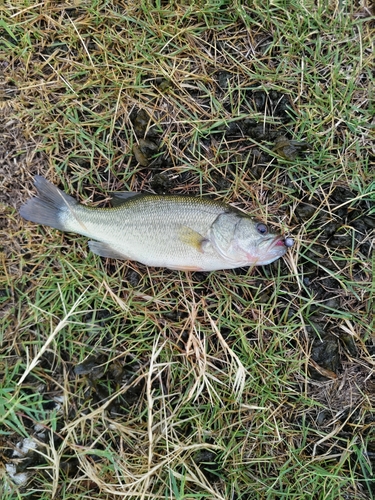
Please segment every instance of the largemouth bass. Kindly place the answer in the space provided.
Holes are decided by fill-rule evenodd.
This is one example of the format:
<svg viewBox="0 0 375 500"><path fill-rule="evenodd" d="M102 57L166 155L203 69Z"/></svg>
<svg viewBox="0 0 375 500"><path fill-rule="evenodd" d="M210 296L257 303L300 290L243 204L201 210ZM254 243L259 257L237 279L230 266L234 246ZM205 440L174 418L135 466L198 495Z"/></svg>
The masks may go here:
<svg viewBox="0 0 375 500"><path fill-rule="evenodd" d="M95 208L82 205L41 176L36 176L34 181L39 195L30 199L20 208L20 215L25 219L63 231L76 233L94 239L88 242L91 251L100 256L105 257L137 261L149 266L155 266L178 270L207 271L268 264L281 257L293 243L292 238L286 238L269 229L265 224L222 202L203 198L187 196L129 193L114 193L112 208Z"/></svg>

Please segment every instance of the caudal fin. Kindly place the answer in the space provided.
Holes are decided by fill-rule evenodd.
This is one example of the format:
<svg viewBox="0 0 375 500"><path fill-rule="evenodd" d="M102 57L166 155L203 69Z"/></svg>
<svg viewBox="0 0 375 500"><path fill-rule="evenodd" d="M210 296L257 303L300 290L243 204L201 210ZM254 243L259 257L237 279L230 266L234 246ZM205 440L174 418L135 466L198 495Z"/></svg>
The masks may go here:
<svg viewBox="0 0 375 500"><path fill-rule="evenodd" d="M27 220L52 227L64 231L68 230L65 223L67 213L70 213L72 206L79 204L75 199L65 193L41 176L34 176L34 184L38 192L38 196L30 199L20 208L19 212L22 217Z"/></svg>

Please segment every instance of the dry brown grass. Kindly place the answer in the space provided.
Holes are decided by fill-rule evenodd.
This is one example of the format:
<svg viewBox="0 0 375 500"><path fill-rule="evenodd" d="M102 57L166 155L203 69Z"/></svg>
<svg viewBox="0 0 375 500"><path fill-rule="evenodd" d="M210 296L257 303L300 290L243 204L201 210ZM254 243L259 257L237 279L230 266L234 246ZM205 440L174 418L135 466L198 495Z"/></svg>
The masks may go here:
<svg viewBox="0 0 375 500"><path fill-rule="evenodd" d="M155 499L370 498L373 494L374 441L373 323L374 153L373 133L374 25L366 13L370 6L313 5L309 2L244 6L239 2L117 2L93 3L6 3L5 57L0 60L0 162L2 267L1 300L2 382L0 412L4 468L2 498L151 498ZM126 189L211 195L223 199L291 231L297 242L287 260L259 269L192 275L102 259L88 254L86 240L24 222L16 210L33 193L32 176L43 175L88 204L101 204L106 191ZM280 156L273 146L280 134L313 146L293 160ZM146 168L136 162L134 146L146 138L159 147ZM37 451L13 456L25 437L37 442ZM27 482L15 486L11 464L27 471Z"/></svg>

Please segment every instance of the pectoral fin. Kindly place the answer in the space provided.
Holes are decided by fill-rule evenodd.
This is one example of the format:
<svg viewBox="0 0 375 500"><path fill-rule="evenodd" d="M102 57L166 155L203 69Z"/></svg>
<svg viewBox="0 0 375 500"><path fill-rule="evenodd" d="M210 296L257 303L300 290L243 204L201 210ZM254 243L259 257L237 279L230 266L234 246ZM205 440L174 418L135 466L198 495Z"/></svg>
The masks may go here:
<svg viewBox="0 0 375 500"><path fill-rule="evenodd" d="M179 232L179 239L184 243L194 248L200 252L203 253L209 244L209 241L205 238L199 233L191 228L187 226L183 225Z"/></svg>
<svg viewBox="0 0 375 500"><path fill-rule="evenodd" d="M121 252L105 243L90 240L88 243L90 249L93 253L98 255L102 257L119 259L124 260L128 260L129 258Z"/></svg>

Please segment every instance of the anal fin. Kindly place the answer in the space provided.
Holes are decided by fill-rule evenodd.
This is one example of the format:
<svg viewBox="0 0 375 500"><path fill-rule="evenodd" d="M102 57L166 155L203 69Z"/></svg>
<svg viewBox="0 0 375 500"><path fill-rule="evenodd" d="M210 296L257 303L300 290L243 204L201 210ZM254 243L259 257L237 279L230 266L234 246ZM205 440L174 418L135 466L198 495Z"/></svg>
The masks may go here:
<svg viewBox="0 0 375 500"><path fill-rule="evenodd" d="M123 260L127 260L130 258L125 255L119 251L107 244L106 243L89 240L88 243L90 249L93 253L102 257L119 259Z"/></svg>
<svg viewBox="0 0 375 500"><path fill-rule="evenodd" d="M175 266L171 265L168 265L167 268L171 270L188 271L193 271L191 272L198 271L203 271L203 269L201 267L192 265L191 266L185 265L179 265Z"/></svg>

